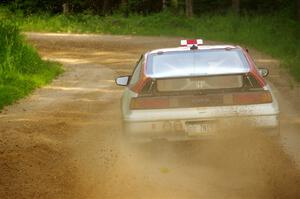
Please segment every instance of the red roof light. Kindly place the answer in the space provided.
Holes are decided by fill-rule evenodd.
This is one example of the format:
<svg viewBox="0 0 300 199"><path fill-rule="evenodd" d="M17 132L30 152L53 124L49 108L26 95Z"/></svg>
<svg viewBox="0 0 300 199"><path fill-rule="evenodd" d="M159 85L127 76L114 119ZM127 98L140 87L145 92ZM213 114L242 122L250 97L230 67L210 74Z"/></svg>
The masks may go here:
<svg viewBox="0 0 300 199"><path fill-rule="evenodd" d="M203 45L203 40L201 39L197 39L193 40L181 40L181 46L186 47L190 47L194 45L197 46Z"/></svg>

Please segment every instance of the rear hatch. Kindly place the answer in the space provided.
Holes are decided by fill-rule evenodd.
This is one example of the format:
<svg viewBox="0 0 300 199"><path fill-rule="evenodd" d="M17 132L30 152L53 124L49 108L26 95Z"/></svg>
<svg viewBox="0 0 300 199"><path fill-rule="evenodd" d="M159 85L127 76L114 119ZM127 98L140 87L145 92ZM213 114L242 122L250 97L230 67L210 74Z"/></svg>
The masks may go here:
<svg viewBox="0 0 300 199"><path fill-rule="evenodd" d="M263 104L272 102L272 97L270 92L262 88L259 83L249 72L245 74L224 75L193 77L167 78L149 79L139 94L137 98L133 98L130 105L130 110L153 109L183 108L202 107L227 106L238 105Z"/></svg>

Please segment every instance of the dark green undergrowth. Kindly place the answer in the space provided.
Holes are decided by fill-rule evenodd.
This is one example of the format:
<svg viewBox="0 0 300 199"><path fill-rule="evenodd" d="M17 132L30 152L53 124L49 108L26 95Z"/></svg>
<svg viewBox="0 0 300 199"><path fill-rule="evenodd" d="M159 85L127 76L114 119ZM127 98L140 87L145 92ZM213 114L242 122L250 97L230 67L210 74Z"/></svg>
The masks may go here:
<svg viewBox="0 0 300 199"><path fill-rule="evenodd" d="M6 105L11 104L17 100L29 94L33 90L38 87L44 85L49 82L55 77L62 72L61 66L59 64L42 60L34 48L25 43L23 36L21 36L18 27L10 21L4 20L6 21L0 21L0 110Z"/></svg>
<svg viewBox="0 0 300 199"><path fill-rule="evenodd" d="M21 12L12 14L7 11L2 11L2 16L19 24L23 31L54 32L87 33L134 35L169 36L180 36L190 38L196 38L200 37L209 40L234 43L254 48L281 60L282 65L294 76L296 80L300 81L300 23L293 20L283 13L257 16L244 14L243 16L239 17L231 13L226 14L202 15L201 17L187 18L181 15L177 15L167 12L145 16L136 15L132 15L126 18L120 15L116 15L103 17L88 14L64 15L48 15L50 14L24 16Z"/></svg>

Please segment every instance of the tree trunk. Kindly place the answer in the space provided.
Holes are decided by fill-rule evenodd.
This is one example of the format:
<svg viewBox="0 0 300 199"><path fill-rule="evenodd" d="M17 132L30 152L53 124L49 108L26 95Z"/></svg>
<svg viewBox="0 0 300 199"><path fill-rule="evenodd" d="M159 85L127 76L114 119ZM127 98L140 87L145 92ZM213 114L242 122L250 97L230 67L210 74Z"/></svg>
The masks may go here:
<svg viewBox="0 0 300 199"><path fill-rule="evenodd" d="M105 15L108 13L108 5L109 1L107 0L103 0L102 10L102 14Z"/></svg>
<svg viewBox="0 0 300 199"><path fill-rule="evenodd" d="M299 22L300 20L300 0L297 0L297 16Z"/></svg>
<svg viewBox="0 0 300 199"><path fill-rule="evenodd" d="M178 7L178 0L171 0L170 3L170 4L173 9L177 9Z"/></svg>
<svg viewBox="0 0 300 199"><path fill-rule="evenodd" d="M237 14L240 14L240 0L232 0L232 7L233 11Z"/></svg>
<svg viewBox="0 0 300 199"><path fill-rule="evenodd" d="M126 7L128 2L128 0L121 0L121 5L122 7Z"/></svg>
<svg viewBox="0 0 300 199"><path fill-rule="evenodd" d="M66 15L70 13L70 4L67 2L66 2L62 5L63 9L63 14L64 14Z"/></svg>
<svg viewBox="0 0 300 199"><path fill-rule="evenodd" d="M165 10L166 10L167 6L167 0L162 0L162 9Z"/></svg>
<svg viewBox="0 0 300 199"><path fill-rule="evenodd" d="M192 17L193 15L193 0L185 0L186 6L186 16L188 17Z"/></svg>
<svg viewBox="0 0 300 199"><path fill-rule="evenodd" d="M128 0L121 0L121 7L120 7L122 12L123 12L124 17L128 17L129 15Z"/></svg>

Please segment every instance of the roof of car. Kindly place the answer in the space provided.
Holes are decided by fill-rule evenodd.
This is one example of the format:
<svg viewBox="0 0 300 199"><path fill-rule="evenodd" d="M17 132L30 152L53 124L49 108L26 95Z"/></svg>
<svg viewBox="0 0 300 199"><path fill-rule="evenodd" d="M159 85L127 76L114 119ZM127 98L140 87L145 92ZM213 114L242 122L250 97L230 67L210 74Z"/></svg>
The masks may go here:
<svg viewBox="0 0 300 199"><path fill-rule="evenodd" d="M234 49L239 48L238 46L228 45L200 45L202 46L198 46L198 50L206 50L223 49ZM190 47L184 46L185 47L168 48L156 49L149 52L150 54L155 53L164 52L168 52L185 51L190 51Z"/></svg>

